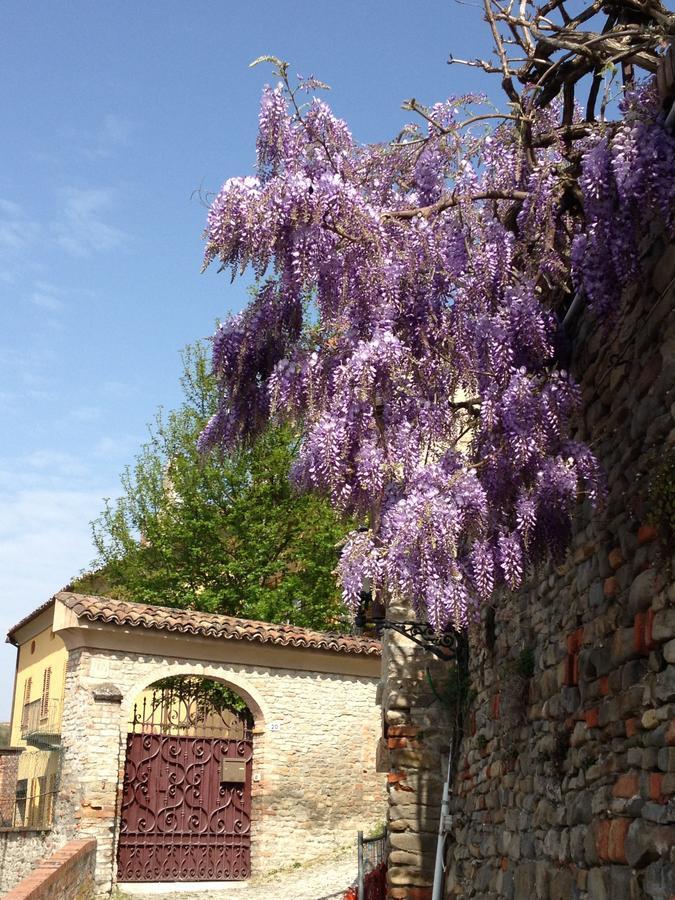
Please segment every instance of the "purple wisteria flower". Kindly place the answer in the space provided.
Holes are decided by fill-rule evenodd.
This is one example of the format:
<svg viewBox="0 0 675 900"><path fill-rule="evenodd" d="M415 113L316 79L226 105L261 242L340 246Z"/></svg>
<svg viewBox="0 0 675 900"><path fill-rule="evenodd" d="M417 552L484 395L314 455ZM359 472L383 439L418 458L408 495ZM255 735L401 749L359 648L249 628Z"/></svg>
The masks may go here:
<svg viewBox="0 0 675 900"><path fill-rule="evenodd" d="M555 359L559 324L545 300L574 281L599 313L612 316L624 284L636 274L638 239L655 216L673 228L675 148L648 86L626 97L623 122L577 142L574 149L581 166L577 193L571 196L564 148L548 142L527 159L516 129L507 122L476 134L459 126L470 98L448 100L430 110L434 122L424 132L411 125L397 143L360 146L322 99L295 108L283 86L263 91L257 145L258 175L228 180L212 204L207 220L205 266L215 259L235 275L249 268L258 279L254 299L244 311L223 324L214 337L213 363L221 391L220 409L201 437L202 444L231 444L260 432L270 418L289 420L301 429L302 443L292 476L299 487L324 492L340 510L366 525L346 542L338 568L346 602L354 608L366 580L378 594L403 596L436 628L465 626L500 584L517 589L530 563L564 550L577 501L602 498L602 479L591 451L568 437L580 403L579 389ZM530 111L534 136L551 130L557 110ZM301 87L310 92L321 84L310 78Z"/></svg>

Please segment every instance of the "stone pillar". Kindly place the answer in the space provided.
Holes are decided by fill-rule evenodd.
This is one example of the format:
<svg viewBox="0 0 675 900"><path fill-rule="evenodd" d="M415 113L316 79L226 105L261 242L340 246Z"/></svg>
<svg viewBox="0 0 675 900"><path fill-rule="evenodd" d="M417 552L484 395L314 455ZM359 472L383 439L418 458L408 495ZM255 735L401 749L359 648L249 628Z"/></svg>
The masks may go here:
<svg viewBox="0 0 675 900"><path fill-rule="evenodd" d="M73 650L69 656L62 728L63 764L61 783L61 797L75 826L77 838L94 837L97 841L96 864L96 882L97 896L109 896L113 882L117 793L121 761L120 705L123 693L114 685L97 683L92 686L90 669L92 660L88 651Z"/></svg>
<svg viewBox="0 0 675 900"><path fill-rule="evenodd" d="M442 789L450 740L449 713L434 691L443 697L451 670L450 664L439 659L397 632L387 629L383 636L382 679L382 704L385 759L379 762L387 764L389 850L388 861L388 897L394 900L427 900L431 895ZM390 604L387 613L388 618L397 621L414 619L410 609L403 605Z"/></svg>

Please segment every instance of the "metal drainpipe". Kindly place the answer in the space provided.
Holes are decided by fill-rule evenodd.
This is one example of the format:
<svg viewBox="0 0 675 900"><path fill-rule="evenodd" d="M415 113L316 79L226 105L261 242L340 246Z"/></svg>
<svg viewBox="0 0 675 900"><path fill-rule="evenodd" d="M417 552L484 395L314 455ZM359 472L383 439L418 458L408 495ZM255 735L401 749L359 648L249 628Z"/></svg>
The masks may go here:
<svg viewBox="0 0 675 900"><path fill-rule="evenodd" d="M452 768L453 748L451 743L450 748L446 780L443 789L436 854L432 896L432 900L441 900L444 880L444 864L445 836L448 830L449 812L449 802L450 784Z"/></svg>
<svg viewBox="0 0 675 900"><path fill-rule="evenodd" d="M581 304L582 298L582 294L581 290L577 290L569 307L563 319L562 324L563 328L567 327L576 314Z"/></svg>
<svg viewBox="0 0 675 900"><path fill-rule="evenodd" d="M675 131L675 100L674 100L668 113L665 121L665 125L668 130L672 132Z"/></svg>

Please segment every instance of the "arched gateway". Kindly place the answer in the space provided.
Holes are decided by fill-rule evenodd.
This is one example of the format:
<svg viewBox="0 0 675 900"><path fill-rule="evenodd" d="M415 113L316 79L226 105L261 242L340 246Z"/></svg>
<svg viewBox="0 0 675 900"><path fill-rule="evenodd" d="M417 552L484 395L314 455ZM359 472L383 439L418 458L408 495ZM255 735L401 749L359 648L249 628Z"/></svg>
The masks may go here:
<svg viewBox="0 0 675 900"><path fill-rule="evenodd" d="M164 678L137 696L128 725L117 857L117 877L119 882L236 881L247 879L251 871L252 716L245 702L219 681L185 676Z"/></svg>
<svg viewBox="0 0 675 900"><path fill-rule="evenodd" d="M320 633L304 629L62 592L13 629L9 638L21 648L38 626L47 628L68 655L61 726L62 770L52 838L54 847L74 837L93 836L97 841L96 872L98 896L107 896L114 884L126 880L183 881L237 879L304 862L353 842L356 831L382 822L385 810L385 785L375 770L376 747L382 730L376 693L380 672L380 644L370 639ZM176 685L201 685L206 678L226 696L240 698L237 714L175 699Z"/></svg>

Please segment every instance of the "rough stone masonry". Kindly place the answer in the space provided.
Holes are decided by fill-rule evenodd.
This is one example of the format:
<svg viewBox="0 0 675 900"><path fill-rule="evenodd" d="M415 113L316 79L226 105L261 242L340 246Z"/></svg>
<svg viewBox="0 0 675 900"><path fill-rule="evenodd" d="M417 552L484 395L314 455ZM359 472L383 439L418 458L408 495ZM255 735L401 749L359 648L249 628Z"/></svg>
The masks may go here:
<svg viewBox="0 0 675 900"><path fill-rule="evenodd" d="M519 594L503 597L469 634L472 698L453 787L452 824L446 839L446 897L617 900L628 898L672 898L675 894L675 595L672 534L658 521L651 489L675 452L675 246L653 236L643 249L644 280L626 294L618 320L608 329L585 310L572 329L572 372L582 387L584 415L575 436L590 443L606 472L609 498L601 514L579 508L571 549L564 562L537 573ZM383 657L383 705L389 766L390 898L430 898L442 779L450 733L447 718L424 670L431 657L388 640ZM447 664L435 662L430 674L439 684L448 677Z"/></svg>

